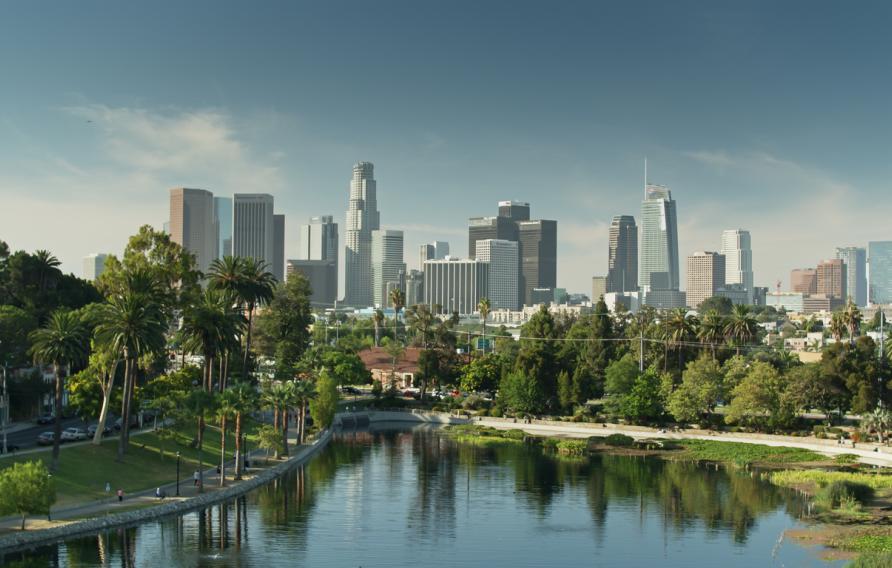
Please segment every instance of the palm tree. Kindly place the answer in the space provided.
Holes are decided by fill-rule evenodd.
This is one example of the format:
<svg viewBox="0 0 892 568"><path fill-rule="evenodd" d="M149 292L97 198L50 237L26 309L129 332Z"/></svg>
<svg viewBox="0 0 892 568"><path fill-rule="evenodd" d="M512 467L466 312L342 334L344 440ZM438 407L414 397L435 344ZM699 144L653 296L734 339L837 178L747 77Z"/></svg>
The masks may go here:
<svg viewBox="0 0 892 568"><path fill-rule="evenodd" d="M845 323L841 312L834 312L831 317L829 330L836 343L840 341L845 329Z"/></svg>
<svg viewBox="0 0 892 568"><path fill-rule="evenodd" d="M730 315L725 326L725 337L730 341L734 343L736 348L736 354L740 355L741 346L750 343L756 336L758 332L758 323L752 315L748 306L744 305L734 305Z"/></svg>
<svg viewBox="0 0 892 568"><path fill-rule="evenodd" d="M424 348L427 348L428 342L431 338L432 329L436 318L429 308L426 304L419 304L411 307L407 310L406 317L409 327L413 332L415 336L414 343Z"/></svg>
<svg viewBox="0 0 892 568"><path fill-rule="evenodd" d="M491 311L491 307L490 300L485 297L479 300L478 307L478 311L479 311L482 323L482 333L484 349L484 354L486 351L486 325L488 316Z"/></svg>
<svg viewBox="0 0 892 568"><path fill-rule="evenodd" d="M36 263L35 269L38 279L38 287L40 292L45 292L49 285L50 277L56 275L62 275L58 268L61 264L57 258L48 251L44 250L38 250L34 253L33 258Z"/></svg>
<svg viewBox="0 0 892 568"><path fill-rule="evenodd" d="M204 356L204 366L203 383L206 391L212 390L214 361L218 354L231 345L244 326L244 317L234 309L229 293L209 288L202 294L197 303L189 307L184 316L181 331L184 337L184 349ZM224 387L222 375L218 380L220 392Z"/></svg>
<svg viewBox="0 0 892 568"><path fill-rule="evenodd" d="M855 337L859 330L860 324L862 320L862 316L861 312L850 297L842 313L842 320L848 332L850 343L854 343Z"/></svg>
<svg viewBox="0 0 892 568"><path fill-rule="evenodd" d="M202 388L198 388L191 391L185 401L185 409L193 416L198 416L202 424L205 416L211 414L215 407L217 401L212 394ZM197 448L198 452L200 482L199 485L199 492L203 492L203 448L202 439L199 437L196 441L195 447Z"/></svg>
<svg viewBox="0 0 892 568"><path fill-rule="evenodd" d="M122 460L129 440L129 427L137 361L142 357L151 353L155 353L164 348L166 344L164 335L166 327L161 307L153 295L140 292L126 291L122 294L110 297L99 313L97 326L95 332L98 339L110 346L112 351L119 354L124 363L124 380L121 419L121 431L118 448L118 461Z"/></svg>
<svg viewBox="0 0 892 568"><path fill-rule="evenodd" d="M676 350L678 357L679 370L683 370L683 358L684 344L693 334L694 324L694 318L683 308L679 308L672 311L669 316L666 323L666 339L669 345Z"/></svg>
<svg viewBox="0 0 892 568"><path fill-rule="evenodd" d="M310 380L299 380L294 382L294 393L298 400L298 444L303 444L306 437L306 423L307 407L310 400L316 396L316 388L314 383Z"/></svg>
<svg viewBox="0 0 892 568"><path fill-rule="evenodd" d="M697 328L696 334L701 343L710 347L713 360L716 358L716 346L721 343L724 338L724 330L725 324L721 315L715 310L708 310L701 319Z"/></svg>
<svg viewBox="0 0 892 568"><path fill-rule="evenodd" d="M225 486L225 477L226 473L225 466L226 458L225 454L227 423L228 419L236 416L237 412L235 394L230 390L226 390L217 394L216 417L220 424L221 438L220 474L219 483L220 487Z"/></svg>
<svg viewBox="0 0 892 568"><path fill-rule="evenodd" d="M240 480L242 476L242 468L244 461L242 454L243 422L244 416L256 409L258 402L258 394L255 388L246 383L238 383L224 391L230 396L229 404L233 410L235 418L235 479Z"/></svg>
<svg viewBox="0 0 892 568"><path fill-rule="evenodd" d="M45 326L32 332L29 337L32 344L30 351L36 363L52 365L55 379L55 421L51 471L57 471L61 438L61 427L64 384L63 367L70 372L70 365L83 360L87 357L88 341L85 327L79 316L75 312L58 310L53 312Z"/></svg>
<svg viewBox="0 0 892 568"><path fill-rule="evenodd" d="M884 434L892 428L892 413L887 409L877 407L874 411L863 416L861 422L861 427L867 431L876 431L878 438L880 444L884 443Z"/></svg>
<svg viewBox="0 0 892 568"><path fill-rule="evenodd" d="M272 409L274 418L273 426L277 429L282 429L284 455L287 455L287 424L280 424L280 420L284 423L283 415L287 410L290 394L287 387L281 381L271 381L264 385L261 395L262 401L266 407ZM275 459L279 459L281 453L277 450L275 455Z"/></svg>
<svg viewBox="0 0 892 568"><path fill-rule="evenodd" d="M380 330L383 325L385 320L385 316L382 310L376 309L374 313L372 318L374 326L374 342L376 348L380 345Z"/></svg>
<svg viewBox="0 0 892 568"><path fill-rule="evenodd" d="M244 372L247 373L252 335L253 316L256 308L263 306L270 302L273 298L277 282L274 275L267 270L267 265L264 261L257 259L246 259L244 266L244 289L242 297L247 313L247 326L243 366Z"/></svg>
<svg viewBox="0 0 892 568"><path fill-rule="evenodd" d="M403 291L398 288L393 288L390 293L390 301L395 311L394 332L394 338L397 338L398 334L398 329L399 315L405 304L405 296Z"/></svg>

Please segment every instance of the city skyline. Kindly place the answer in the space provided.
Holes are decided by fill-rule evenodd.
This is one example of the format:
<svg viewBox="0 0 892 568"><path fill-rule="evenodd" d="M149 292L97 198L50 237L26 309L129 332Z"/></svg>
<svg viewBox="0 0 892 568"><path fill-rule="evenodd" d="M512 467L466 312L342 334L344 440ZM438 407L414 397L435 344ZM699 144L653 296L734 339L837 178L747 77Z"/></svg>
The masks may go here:
<svg viewBox="0 0 892 568"><path fill-rule="evenodd" d="M771 287L795 266L811 266L834 255L835 248L891 239L878 206L890 178L881 134L891 117L877 112L892 80L879 72L892 41L882 25L891 8L844 12L812 3L751 3L745 6L646 3L646 8L576 4L545 16L530 3L477 5L472 24L451 9L432 19L424 8L400 2L347 19L338 7L275 4L234 21L218 18L198 50L181 31L207 22L208 9L162 2L103 11L89 1L49 11L25 2L0 6L0 44L17 57L4 61L9 86L0 95L0 184L2 237L15 248L55 250L66 272L79 273L80 258L93 250L118 254L140 225L162 226L168 211L159 194L178 186L207 188L216 195L267 191L292 224L319 213L336 212L335 222L344 223L343 172L359 159L377 163L382 184L379 207L388 212L384 228L404 229L409 252L434 239L450 241L453 251L466 250L466 218L502 199L536 202L537 217L559 220L557 285L584 292L606 264L608 228L613 215L638 211L641 160L647 155L654 181L670 186L679 205L679 256L718 248L720 230L741 225L752 231L755 285ZM659 45L627 42L629 28L661 34ZM39 232L24 212L39 210L49 228ZM382 32L373 46L360 39L371 24ZM295 258L297 240L290 232L285 257ZM464 30L462 43L442 41L454 29ZM353 95L357 80L371 87L362 98ZM250 41L232 42L242 28L251 30ZM338 29L344 41L332 43L326 29ZM822 42L811 41L814 29L822 30ZM215 6L223 13L234 6L223 1Z"/></svg>

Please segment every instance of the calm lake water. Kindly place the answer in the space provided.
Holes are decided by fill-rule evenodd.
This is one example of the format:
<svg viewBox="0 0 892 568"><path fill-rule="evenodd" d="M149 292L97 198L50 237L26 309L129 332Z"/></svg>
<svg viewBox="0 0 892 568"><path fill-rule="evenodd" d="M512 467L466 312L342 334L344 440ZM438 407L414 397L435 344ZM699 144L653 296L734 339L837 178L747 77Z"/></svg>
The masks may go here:
<svg viewBox="0 0 892 568"><path fill-rule="evenodd" d="M153 566L262 567L287 566L388 568L474 566L540 567L547 566L644 567L785 567L840 566L819 560L820 549L802 547L781 537L785 530L796 526L804 502L793 492L776 488L742 471L719 469L657 459L598 455L585 460L563 460L544 456L540 449L518 445L491 448L456 443L435 429L382 429L370 432L343 433L307 465L273 483L232 502L184 516L70 540L25 553L0 556L2 566Z"/></svg>

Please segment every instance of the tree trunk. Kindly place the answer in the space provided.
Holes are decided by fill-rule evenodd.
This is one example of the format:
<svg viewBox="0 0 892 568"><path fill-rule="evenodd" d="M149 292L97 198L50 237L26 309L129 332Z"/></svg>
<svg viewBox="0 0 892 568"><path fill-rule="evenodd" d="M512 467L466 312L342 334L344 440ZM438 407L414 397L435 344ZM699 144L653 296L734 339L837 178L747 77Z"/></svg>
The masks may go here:
<svg viewBox="0 0 892 568"><path fill-rule="evenodd" d="M243 462L241 454L242 418L242 412L237 412L235 419L235 469L234 476L235 480L240 480L242 477L242 466Z"/></svg>
<svg viewBox="0 0 892 568"><path fill-rule="evenodd" d="M223 357L220 357L218 361L218 369L219 391L222 393L226 386L223 371L224 364L223 361Z"/></svg>
<svg viewBox="0 0 892 568"><path fill-rule="evenodd" d="M278 406L274 406L274 424L273 424L275 431L279 431L280 411ZM274 459L279 459L281 453L278 448L274 453Z"/></svg>
<svg viewBox="0 0 892 568"><path fill-rule="evenodd" d="M306 419L307 403L305 399L301 401L301 404L299 414L299 431L298 442L300 446L305 442L306 436L305 432L306 424Z"/></svg>
<svg viewBox="0 0 892 568"><path fill-rule="evenodd" d="M243 379L247 379L248 371L248 366L249 356L252 334L252 328L254 304L252 303L248 305L248 309L247 326L245 350L243 360Z"/></svg>
<svg viewBox="0 0 892 568"><path fill-rule="evenodd" d="M121 427L119 438L117 457L117 461L123 461L123 457L126 450L128 440L129 418L129 405L128 394L130 391L130 384L132 380L131 373L131 360L125 356L124 365L124 382L122 396Z"/></svg>
<svg viewBox="0 0 892 568"><path fill-rule="evenodd" d="M106 423L113 389L117 366L115 364L108 379L103 385L103 401L97 425L97 429L92 443L97 446L101 444L102 438Z"/></svg>
<svg viewBox="0 0 892 568"><path fill-rule="evenodd" d="M53 366L55 377L55 410L54 438L50 471L56 472L58 467L61 439L61 431L63 388L63 379L61 375L61 371L58 363L54 363Z"/></svg>
<svg viewBox="0 0 892 568"><path fill-rule="evenodd" d="M283 449L282 456L287 458L289 454L288 449L288 428L289 424L288 411L287 407L282 410L282 438Z"/></svg>
<svg viewBox="0 0 892 568"><path fill-rule="evenodd" d="M21 530L24 531L26 527L26 514L24 513L22 513L21 522Z"/></svg>
<svg viewBox="0 0 892 568"><path fill-rule="evenodd" d="M221 416L221 452L220 471L219 486L224 488L225 484L225 457L226 435L226 425L227 421L225 416Z"/></svg>

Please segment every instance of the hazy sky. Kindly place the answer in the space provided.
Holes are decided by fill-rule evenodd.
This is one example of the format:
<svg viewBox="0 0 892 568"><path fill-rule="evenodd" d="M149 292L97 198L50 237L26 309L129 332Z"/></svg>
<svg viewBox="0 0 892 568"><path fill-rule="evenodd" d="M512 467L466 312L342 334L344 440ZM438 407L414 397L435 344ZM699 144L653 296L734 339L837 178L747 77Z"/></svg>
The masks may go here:
<svg viewBox="0 0 892 568"><path fill-rule="evenodd" d="M287 214L287 255L295 255L298 225L312 215L333 214L343 226L352 163L362 160L375 162L382 225L406 230L406 262L416 266L418 244L439 238L463 255L467 249L467 217L495 214L498 199L531 201L534 217L558 219L558 284L574 291L590 291L590 277L606 272L607 227L613 214L639 214L645 155L652 182L669 185L677 202L681 260L693 251L717 249L722 228L751 229L756 283L763 286L834 253L834 247L891 239L889 188L892 74L892 4L885 2L678 2L363 1L289 2L53 2L13 0L0 3L0 237L16 248L53 250L68 270L80 274L82 257L91 252L121 252L127 237L145 222L159 227L167 218L170 186L201 187L223 196L242 191L274 193L277 211Z"/></svg>

